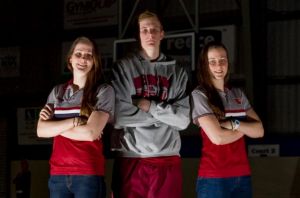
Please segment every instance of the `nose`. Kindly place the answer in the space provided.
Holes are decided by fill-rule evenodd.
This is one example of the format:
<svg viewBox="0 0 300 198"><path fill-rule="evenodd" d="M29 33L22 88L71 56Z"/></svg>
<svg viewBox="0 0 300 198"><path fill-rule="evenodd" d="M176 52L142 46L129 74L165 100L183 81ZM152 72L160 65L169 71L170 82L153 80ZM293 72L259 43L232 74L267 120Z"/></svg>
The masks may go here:
<svg viewBox="0 0 300 198"><path fill-rule="evenodd" d="M154 36L154 34L150 32L149 31L148 37L152 39Z"/></svg>
<svg viewBox="0 0 300 198"><path fill-rule="evenodd" d="M79 61L83 63L86 63L88 59L86 56L83 56L79 58Z"/></svg>
<svg viewBox="0 0 300 198"><path fill-rule="evenodd" d="M152 35L156 33L156 30L154 29L150 29L149 33Z"/></svg>

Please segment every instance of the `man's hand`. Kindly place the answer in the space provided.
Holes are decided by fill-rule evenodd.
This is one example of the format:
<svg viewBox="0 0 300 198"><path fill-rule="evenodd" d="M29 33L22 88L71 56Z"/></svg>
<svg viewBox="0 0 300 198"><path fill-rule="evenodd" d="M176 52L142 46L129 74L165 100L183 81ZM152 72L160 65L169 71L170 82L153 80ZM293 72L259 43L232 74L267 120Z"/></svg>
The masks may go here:
<svg viewBox="0 0 300 198"><path fill-rule="evenodd" d="M143 98L141 99L137 99L133 101L134 106L135 105L142 110L146 112L148 112L151 104L151 101Z"/></svg>

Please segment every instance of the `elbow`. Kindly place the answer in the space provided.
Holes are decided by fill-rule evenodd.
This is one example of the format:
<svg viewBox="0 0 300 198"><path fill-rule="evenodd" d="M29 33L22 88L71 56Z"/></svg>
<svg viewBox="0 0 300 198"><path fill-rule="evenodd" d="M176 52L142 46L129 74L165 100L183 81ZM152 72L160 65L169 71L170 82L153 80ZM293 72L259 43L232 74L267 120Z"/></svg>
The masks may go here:
<svg viewBox="0 0 300 198"><path fill-rule="evenodd" d="M44 135L43 131L39 126L38 124L37 129L37 137L41 138L45 136Z"/></svg>
<svg viewBox="0 0 300 198"><path fill-rule="evenodd" d="M262 125L261 125L257 128L256 133L254 138L260 138L264 137L264 129Z"/></svg>
<svg viewBox="0 0 300 198"><path fill-rule="evenodd" d="M50 136L50 135L46 133L41 131L37 131L37 137L40 138L49 138L53 136Z"/></svg>
<svg viewBox="0 0 300 198"><path fill-rule="evenodd" d="M41 131L43 130L37 129L37 137L42 138L48 137Z"/></svg>
<svg viewBox="0 0 300 198"><path fill-rule="evenodd" d="M39 120L37 126L37 137L42 138L48 137L47 136L46 134L48 133L45 131L44 122L44 121Z"/></svg>
<svg viewBox="0 0 300 198"><path fill-rule="evenodd" d="M42 137L43 137L40 131L41 130L37 130L37 137L41 138Z"/></svg>
<svg viewBox="0 0 300 198"><path fill-rule="evenodd" d="M212 141L212 143L218 146L225 144L221 142L223 141Z"/></svg>
<svg viewBox="0 0 300 198"><path fill-rule="evenodd" d="M185 118L181 120L183 122L177 122L180 124L176 127L180 130L184 130L188 127L190 123L190 119L189 118Z"/></svg>
<svg viewBox="0 0 300 198"><path fill-rule="evenodd" d="M214 144L220 146L218 145L222 145L225 143L223 142L221 137L213 137L209 139L211 140L210 141Z"/></svg>
<svg viewBox="0 0 300 198"><path fill-rule="evenodd" d="M91 142L97 139L93 133L91 132L92 133L88 133L90 134L85 137L87 138L84 138L84 141L90 141Z"/></svg>
<svg viewBox="0 0 300 198"><path fill-rule="evenodd" d="M186 123L183 124L179 126L177 126L178 130L181 130L179 131L183 130L187 129L187 128L189 124L184 124Z"/></svg>
<svg viewBox="0 0 300 198"><path fill-rule="evenodd" d="M265 137L264 136L264 131L263 127L259 130L258 137L259 138Z"/></svg>
<svg viewBox="0 0 300 198"><path fill-rule="evenodd" d="M99 133L91 130L90 134L87 141L92 141L99 140L101 137L102 131Z"/></svg>

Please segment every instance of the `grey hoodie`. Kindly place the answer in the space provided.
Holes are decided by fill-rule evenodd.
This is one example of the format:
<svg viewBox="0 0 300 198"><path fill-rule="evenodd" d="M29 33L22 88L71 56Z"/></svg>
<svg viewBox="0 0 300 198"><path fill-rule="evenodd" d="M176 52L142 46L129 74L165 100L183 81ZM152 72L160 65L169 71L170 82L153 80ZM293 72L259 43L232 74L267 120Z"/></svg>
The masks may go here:
<svg viewBox="0 0 300 198"><path fill-rule="evenodd" d="M138 52L118 61L113 70L114 79L112 83L116 93L116 109L115 114L116 118L115 129L123 129L118 132L119 142L120 148L111 148L119 151L118 154L123 157L149 157L170 156L179 155L179 151L181 146L181 142L179 134L179 130L186 129L190 122L189 114L190 108L188 95L186 95L186 89L188 78L184 68L177 66L175 60L167 58L164 54L160 54L159 58L155 61L151 61L144 59ZM151 101L150 108L148 112L143 111L133 104L134 99L140 98L145 98Z"/></svg>

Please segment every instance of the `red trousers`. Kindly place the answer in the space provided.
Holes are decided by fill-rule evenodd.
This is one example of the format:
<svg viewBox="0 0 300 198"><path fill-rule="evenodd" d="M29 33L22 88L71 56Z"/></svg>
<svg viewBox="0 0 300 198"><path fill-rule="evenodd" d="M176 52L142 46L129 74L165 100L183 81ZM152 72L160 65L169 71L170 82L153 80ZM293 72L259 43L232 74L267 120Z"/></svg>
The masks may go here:
<svg viewBox="0 0 300 198"><path fill-rule="evenodd" d="M171 157L140 158L118 158L115 160L113 174L113 180L112 184L113 196L115 198L182 198L182 175L181 160L179 156L173 156Z"/></svg>

